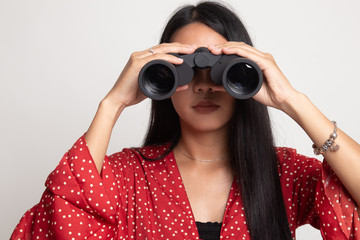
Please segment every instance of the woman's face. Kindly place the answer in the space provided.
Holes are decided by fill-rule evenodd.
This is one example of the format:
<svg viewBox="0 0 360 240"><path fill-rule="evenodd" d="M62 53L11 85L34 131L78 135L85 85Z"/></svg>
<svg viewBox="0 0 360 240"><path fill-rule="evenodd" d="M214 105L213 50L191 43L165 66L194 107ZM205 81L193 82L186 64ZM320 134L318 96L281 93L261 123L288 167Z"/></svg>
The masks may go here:
<svg viewBox="0 0 360 240"><path fill-rule="evenodd" d="M189 83L189 87L185 90L178 91L171 97L174 107L180 118L181 127L194 131L210 131L225 130L233 114L235 99L227 93L222 86L216 85L213 83L210 77L210 69L202 70L196 69L195 71L193 80ZM227 41L224 37L207 26L200 23L192 23L183 27L176 31L172 38L172 42L178 42L184 44L195 44L199 47L207 47L211 45L216 45L226 43Z"/></svg>

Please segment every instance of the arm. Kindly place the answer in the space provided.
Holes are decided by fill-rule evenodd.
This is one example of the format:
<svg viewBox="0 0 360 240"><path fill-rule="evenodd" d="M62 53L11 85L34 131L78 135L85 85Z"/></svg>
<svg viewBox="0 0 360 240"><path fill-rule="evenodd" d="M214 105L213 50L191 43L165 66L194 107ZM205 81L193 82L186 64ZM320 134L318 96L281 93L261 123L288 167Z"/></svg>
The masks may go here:
<svg viewBox="0 0 360 240"><path fill-rule="evenodd" d="M121 104L117 106L109 100L105 98L99 105L97 112L85 136L86 141L92 157L95 163L97 170L101 173L103 162L108 146L113 128L119 116L126 106L125 104Z"/></svg>
<svg viewBox="0 0 360 240"><path fill-rule="evenodd" d="M337 131L337 137L335 141L341 148L336 152L327 151L323 154L327 162L334 171L344 185L351 194L359 207L360 205L360 174L359 176L360 168L360 145L339 129ZM311 102L307 97L302 94L297 94L286 102L286 107L284 111L300 125L312 140L316 146L322 146L334 130L334 126Z"/></svg>
<svg viewBox="0 0 360 240"><path fill-rule="evenodd" d="M142 67L148 62L155 59L162 59L174 64L181 64L183 60L167 53L174 53L189 54L195 51L196 46L185 45L177 43L172 43L168 44L161 44L155 47L153 53L148 50L133 53L124 69L113 87L99 105L97 112L85 136L86 141L89 149L98 171L101 172L103 162L108 146L113 128L118 118L126 107L137 104L138 103L145 99L145 97L138 88L138 75Z"/></svg>
<svg viewBox="0 0 360 240"><path fill-rule="evenodd" d="M293 88L278 67L274 59L270 54L262 52L244 43L234 42L229 42L223 45L208 47L215 54L234 54L251 59L257 63L263 72L265 79L262 87L254 99L265 105L279 109L287 114L301 126L317 147L322 146L334 130L334 126L311 102L304 94L300 93ZM338 136L335 140L340 147L339 151L335 152L328 151L323 155L328 163L355 200L358 206L360 206L360 145L340 130L338 129Z"/></svg>

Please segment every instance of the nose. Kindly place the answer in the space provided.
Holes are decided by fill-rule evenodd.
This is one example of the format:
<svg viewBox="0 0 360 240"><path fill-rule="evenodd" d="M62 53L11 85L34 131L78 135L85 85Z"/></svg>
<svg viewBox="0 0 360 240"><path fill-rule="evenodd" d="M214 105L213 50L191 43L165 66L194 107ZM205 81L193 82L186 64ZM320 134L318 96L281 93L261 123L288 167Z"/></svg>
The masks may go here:
<svg viewBox="0 0 360 240"><path fill-rule="evenodd" d="M193 81L192 79L193 85L193 91L196 93L205 93L218 91L222 91L224 90L222 86L216 85L211 79L210 73L210 69L196 69L195 71Z"/></svg>

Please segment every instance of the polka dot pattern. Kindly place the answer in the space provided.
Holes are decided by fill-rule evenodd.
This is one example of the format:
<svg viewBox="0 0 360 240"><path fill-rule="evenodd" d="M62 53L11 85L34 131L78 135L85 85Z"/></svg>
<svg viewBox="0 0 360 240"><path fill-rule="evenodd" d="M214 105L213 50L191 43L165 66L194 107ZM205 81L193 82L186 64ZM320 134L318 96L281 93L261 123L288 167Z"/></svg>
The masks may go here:
<svg viewBox="0 0 360 240"><path fill-rule="evenodd" d="M324 159L323 164L316 159L307 157L299 154L294 149L286 148L277 148L279 175L283 193L283 197L288 217L291 232L294 238L296 228L305 224L310 224L316 228L320 229L324 239L360 239L359 235L357 232L360 226L360 220L357 207L355 202L343 186L340 181Z"/></svg>
<svg viewBox="0 0 360 240"><path fill-rule="evenodd" d="M160 156L169 146L148 147L137 149L126 149L109 157L105 157L102 171L99 175L86 144L85 140L82 136L64 156L57 167L49 176L46 182L46 189L39 203L25 213L12 234L11 239L199 239L195 221L173 153L160 160L146 161L142 157L153 158ZM292 234L295 240L295 229L304 224L310 224L320 229L324 239L356 239L360 220L355 203L327 164L298 154L291 148L277 148L279 174L287 213ZM245 214L239 191L234 180L232 185L225 212L221 232L221 239L250 239L246 223Z"/></svg>

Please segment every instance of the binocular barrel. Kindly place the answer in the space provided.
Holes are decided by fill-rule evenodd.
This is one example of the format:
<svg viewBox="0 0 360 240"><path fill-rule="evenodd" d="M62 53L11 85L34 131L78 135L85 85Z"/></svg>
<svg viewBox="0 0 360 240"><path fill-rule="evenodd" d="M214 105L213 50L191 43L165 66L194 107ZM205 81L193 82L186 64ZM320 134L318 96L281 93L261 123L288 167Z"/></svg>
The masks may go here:
<svg viewBox="0 0 360 240"><path fill-rule="evenodd" d="M256 63L249 59L240 57L237 55L214 55L206 48L201 47L192 54L184 55L172 54L184 60L182 64L178 65L174 65L164 60L154 60L147 63L140 71L138 80L139 86L144 95L155 100L163 100L170 97L176 91L177 87L187 84L193 79L194 72L194 68L204 69L211 68L210 76L212 81L216 84L223 85L228 94L238 99L248 99L255 95L260 90L263 80L262 71Z"/></svg>

